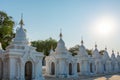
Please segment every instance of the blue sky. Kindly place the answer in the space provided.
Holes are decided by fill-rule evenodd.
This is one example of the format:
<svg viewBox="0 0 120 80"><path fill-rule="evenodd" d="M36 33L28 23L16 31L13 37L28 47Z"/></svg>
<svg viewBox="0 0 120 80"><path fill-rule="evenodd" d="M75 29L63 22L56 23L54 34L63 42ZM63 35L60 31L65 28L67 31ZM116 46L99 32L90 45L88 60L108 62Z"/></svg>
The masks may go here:
<svg viewBox="0 0 120 80"><path fill-rule="evenodd" d="M95 41L98 45L99 50L105 48L106 45L110 53L113 48L116 51L114 52L120 51L120 38L119 31L120 23L119 25L120 19L120 0L11 0L0 0L0 10L4 11L13 17L13 18L17 25L20 19L21 13L23 13L25 26L24 26L27 30L28 37L30 41L35 40L43 40L48 38L51 37L57 40L59 40L60 27L61 29L62 27L63 38L66 44L66 46L67 48L72 47L77 44L80 44L81 38L82 35L86 48L93 49L91 48L95 49L94 48ZM94 29L93 24L97 20L99 21L100 17L107 16L111 19L115 21L117 25L113 28L113 32L106 36L104 34L100 35L98 35L98 31ZM15 28L15 29L20 26L18 24ZM98 22L95 24L99 24L99 22Z"/></svg>

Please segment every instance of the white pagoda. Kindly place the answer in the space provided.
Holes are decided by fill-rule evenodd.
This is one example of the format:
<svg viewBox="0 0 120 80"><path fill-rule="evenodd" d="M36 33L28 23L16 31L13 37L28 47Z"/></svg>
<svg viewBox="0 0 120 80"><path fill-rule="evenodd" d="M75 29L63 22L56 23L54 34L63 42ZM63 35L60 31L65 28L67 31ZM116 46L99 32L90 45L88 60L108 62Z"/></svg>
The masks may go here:
<svg viewBox="0 0 120 80"><path fill-rule="evenodd" d="M29 42L26 35L26 31L23 27L24 23L23 24L23 20L21 17L21 20L19 24L20 24L20 26L16 31L15 38L14 38L9 46L7 46L6 50L1 54L0 52L0 56L2 56L2 58L0 57L1 60L0 63L2 63L2 65L0 65L0 80L44 80L44 77L42 75L42 60L44 55L42 54L44 53L38 52L37 53L36 48L29 45Z"/></svg>
<svg viewBox="0 0 120 80"><path fill-rule="evenodd" d="M57 46L55 50L56 51L50 50L50 55L46 57L45 61L46 59L46 71L47 75L56 77L60 77L62 78L65 77L63 78L68 77L77 77L77 72L76 67L77 69L76 60L72 55L70 52L69 53L65 46L65 44L62 38L62 33L60 33L60 39L57 44Z"/></svg>

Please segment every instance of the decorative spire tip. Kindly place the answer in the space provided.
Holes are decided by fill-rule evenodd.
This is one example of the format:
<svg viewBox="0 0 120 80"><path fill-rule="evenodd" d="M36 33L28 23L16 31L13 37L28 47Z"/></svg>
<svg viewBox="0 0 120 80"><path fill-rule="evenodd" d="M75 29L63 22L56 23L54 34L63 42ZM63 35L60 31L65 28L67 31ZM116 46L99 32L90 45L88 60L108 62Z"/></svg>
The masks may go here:
<svg viewBox="0 0 120 80"><path fill-rule="evenodd" d="M23 14L21 14L21 19L19 23L19 24L22 28L24 24L23 19Z"/></svg>
<svg viewBox="0 0 120 80"><path fill-rule="evenodd" d="M81 43L83 46L84 41L83 43L83 37L81 37Z"/></svg>
<svg viewBox="0 0 120 80"><path fill-rule="evenodd" d="M95 48L97 48L97 45L95 41Z"/></svg>
<svg viewBox="0 0 120 80"><path fill-rule="evenodd" d="M63 34L62 36L62 29L60 29L60 36L59 34L60 38L62 38Z"/></svg>
<svg viewBox="0 0 120 80"><path fill-rule="evenodd" d="M107 50L107 47L105 47L105 50Z"/></svg>

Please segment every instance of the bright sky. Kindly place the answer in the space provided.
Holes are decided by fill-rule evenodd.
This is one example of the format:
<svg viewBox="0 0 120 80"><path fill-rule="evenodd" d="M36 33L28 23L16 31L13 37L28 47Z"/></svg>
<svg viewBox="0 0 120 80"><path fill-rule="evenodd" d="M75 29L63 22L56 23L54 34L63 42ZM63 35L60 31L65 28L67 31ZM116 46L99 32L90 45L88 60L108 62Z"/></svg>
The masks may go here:
<svg viewBox="0 0 120 80"><path fill-rule="evenodd" d="M59 39L60 28L62 28L63 38L66 44L66 46L67 48L72 47L77 44L80 44L81 38L82 35L86 48L92 49L93 48L94 50L94 45L96 41L99 50L105 48L106 45L107 47L109 52L112 52L112 49L116 51L114 52L120 51L120 31L119 33L120 27L120 0L0 0L0 10L4 11L14 18L17 24L18 23L20 19L21 13L23 13L25 26L24 26L27 30L28 37L30 41L35 40L43 40L48 38L51 37L57 40Z"/></svg>

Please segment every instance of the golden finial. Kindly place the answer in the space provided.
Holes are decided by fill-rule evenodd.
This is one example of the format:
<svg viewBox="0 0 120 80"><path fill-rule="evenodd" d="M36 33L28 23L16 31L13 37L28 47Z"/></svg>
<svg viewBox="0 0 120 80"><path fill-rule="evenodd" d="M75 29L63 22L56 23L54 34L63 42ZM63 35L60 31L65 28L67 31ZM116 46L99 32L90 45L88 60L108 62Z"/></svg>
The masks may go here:
<svg viewBox="0 0 120 80"><path fill-rule="evenodd" d="M95 48L97 48L97 45L95 41Z"/></svg>
<svg viewBox="0 0 120 80"><path fill-rule="evenodd" d="M81 37L81 43L83 46L84 41L83 43L83 37Z"/></svg>
<svg viewBox="0 0 120 80"><path fill-rule="evenodd" d="M107 50L107 46L105 46L105 50Z"/></svg>
<svg viewBox="0 0 120 80"><path fill-rule="evenodd" d="M60 35L59 35L61 39L62 37L62 29L60 29Z"/></svg>
<svg viewBox="0 0 120 80"><path fill-rule="evenodd" d="M21 14L21 19L19 23L19 24L22 28L24 24L23 19L23 14Z"/></svg>

